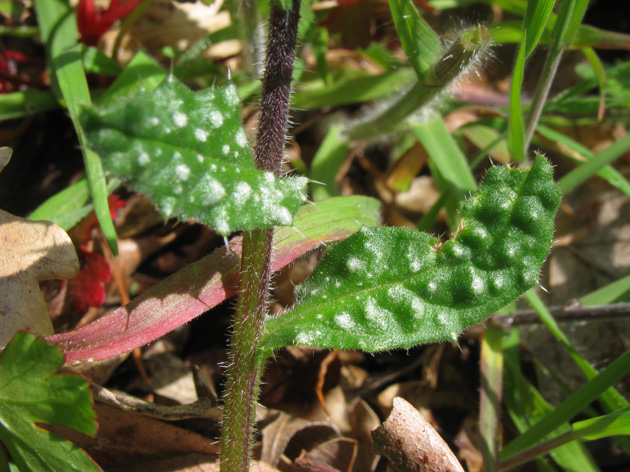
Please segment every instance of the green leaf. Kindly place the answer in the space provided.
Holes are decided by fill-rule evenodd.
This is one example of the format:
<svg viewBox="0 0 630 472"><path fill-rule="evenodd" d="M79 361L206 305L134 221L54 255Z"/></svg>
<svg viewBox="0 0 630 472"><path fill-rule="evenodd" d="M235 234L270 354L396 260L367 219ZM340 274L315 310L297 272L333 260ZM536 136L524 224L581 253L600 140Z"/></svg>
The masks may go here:
<svg viewBox="0 0 630 472"><path fill-rule="evenodd" d="M554 215L561 196L552 178L552 166L539 155L530 171L511 170L506 167L492 167L476 194L464 204L461 226L456 236L440 247L437 240L426 234L402 228L365 228L343 242L331 248L310 278L297 288L297 305L284 315L267 319L261 347L274 348L295 343L330 348L358 349L373 351L410 347L422 343L455 339L462 330L481 321L537 283L541 266L551 246Z"/></svg>
<svg viewBox="0 0 630 472"><path fill-rule="evenodd" d="M63 426L93 436L96 432L95 414L93 410L88 381L75 374L54 374L64 363L64 354L60 347L48 343L35 335L19 332L0 355L0 439L21 471L96 471L101 470L81 449L38 426L39 423Z"/></svg>
<svg viewBox="0 0 630 472"><path fill-rule="evenodd" d="M148 195L167 217L176 216L183 219L193 218L210 226L224 236L236 230L289 224L298 208L306 199L306 179L302 177L279 179L272 173L258 171L251 156L247 137L240 123L239 97L233 84L219 89L207 89L196 94L170 76L154 91L141 90L133 97L109 107L86 109L82 117L90 147L100 154L106 171L123 179L132 187Z"/></svg>
<svg viewBox="0 0 630 472"><path fill-rule="evenodd" d="M145 53L140 50L132 59L110 87L99 97L98 102L99 106L105 106L114 104L123 97L130 97L141 90L151 91L158 87L167 76L167 71L162 68L156 61Z"/></svg>
<svg viewBox="0 0 630 472"><path fill-rule="evenodd" d="M411 65L414 69L419 79L422 80L426 72L430 69L440 56L442 52L442 44L440 38L430 26L422 19L412 1L408 0L390 0L389 4L395 27L397 31L404 51Z"/></svg>

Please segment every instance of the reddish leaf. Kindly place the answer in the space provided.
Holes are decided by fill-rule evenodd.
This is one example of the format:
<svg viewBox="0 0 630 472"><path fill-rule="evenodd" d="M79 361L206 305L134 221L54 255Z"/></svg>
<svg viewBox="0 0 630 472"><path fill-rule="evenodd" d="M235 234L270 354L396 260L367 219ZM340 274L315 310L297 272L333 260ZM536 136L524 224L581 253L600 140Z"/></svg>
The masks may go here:
<svg viewBox="0 0 630 472"><path fill-rule="evenodd" d="M101 360L116 356L148 343L188 322L236 293L241 246L240 238L234 238L230 243L230 254L222 247L211 254L157 284L126 305L78 330L53 336L49 339L64 346L67 362L88 359ZM374 226L378 224L379 202L366 197L339 197L303 207L294 221L296 229L284 227L277 230L274 239L272 270L276 271L325 242L341 240L354 233L361 225Z"/></svg>

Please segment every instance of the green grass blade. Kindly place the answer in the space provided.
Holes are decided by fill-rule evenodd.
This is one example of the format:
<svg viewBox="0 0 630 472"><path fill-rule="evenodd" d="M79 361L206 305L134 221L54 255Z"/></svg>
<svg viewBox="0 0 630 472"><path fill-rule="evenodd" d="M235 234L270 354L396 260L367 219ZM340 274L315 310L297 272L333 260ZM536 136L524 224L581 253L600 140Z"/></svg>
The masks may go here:
<svg viewBox="0 0 630 472"><path fill-rule="evenodd" d="M87 178L94 204L97 217L105 238L114 254L118 254L116 234L111 217L107 200L107 187L101 162L98 156L92 151L87 148L85 135L79 121L79 112L82 105L90 104L91 98L82 64L79 45L77 39L76 15L67 3L60 0L35 0L35 4L42 38L45 44L50 69L53 88L65 102L76 130L83 154Z"/></svg>
<svg viewBox="0 0 630 472"><path fill-rule="evenodd" d="M606 437L620 435L630 435L630 406L610 414L577 422L572 425L574 436L579 439L586 440L594 440Z"/></svg>
<svg viewBox="0 0 630 472"><path fill-rule="evenodd" d="M567 12L568 20L564 20L562 8L558 16L558 21L567 21L566 30L563 27L564 33L563 43L565 47L570 47L582 22L586 9L590 0L572 0L571 3L573 3L572 8L567 8ZM566 1L562 3L567 3L567 0Z"/></svg>
<svg viewBox="0 0 630 472"><path fill-rule="evenodd" d="M523 24L523 34L514 69L512 83L510 91L509 124L508 144L514 160L521 161L525 159L527 143L522 111L521 92L524 74L524 64L537 45L548 21L556 0L535 0L527 2L527 8Z"/></svg>
<svg viewBox="0 0 630 472"><path fill-rule="evenodd" d="M581 306L588 307L606 305L614 302L630 291L630 275L609 284L582 297L578 300Z"/></svg>
<svg viewBox="0 0 630 472"><path fill-rule="evenodd" d="M530 430L554 412L554 407L545 400L540 393L525 377L521 372L518 357L518 331L511 330L504 338L503 342L505 365L504 400L508 412L516 427L523 433L522 437ZM556 449L552 455L553 460L565 470L585 472L598 470L592 459L582 444L573 442ZM548 434L559 434L569 432L571 428L565 420L555 422ZM553 466L543 457L537 457L537 464L541 470L554 471L558 469ZM502 463L505 459L505 453L503 449L498 456ZM541 436L536 439L541 442L545 436ZM502 471L501 462L498 469Z"/></svg>
<svg viewBox="0 0 630 472"><path fill-rule="evenodd" d="M538 443L544 437L558 428L558 426L574 417L630 371L630 351L627 351L614 361L605 369L586 384L567 398L563 403L526 432L504 447L500 454L500 459L503 460Z"/></svg>
<svg viewBox="0 0 630 472"><path fill-rule="evenodd" d="M555 4L555 0L536 0L527 2L527 8L524 25L524 38L525 60L529 57L537 45L548 21Z"/></svg>
<svg viewBox="0 0 630 472"><path fill-rule="evenodd" d="M606 165L611 163L618 158L630 148L630 135L628 135L617 141L604 150L597 154L594 158L579 166L559 180L558 184L565 195L570 192Z"/></svg>
<svg viewBox="0 0 630 472"><path fill-rule="evenodd" d="M413 132L426 149L433 163L439 170L443 178L448 181L453 191L460 199L467 195L468 192L473 191L477 188L476 182L474 178L463 153L449 132L441 116L437 116L422 124L416 125L411 128Z"/></svg>
<svg viewBox="0 0 630 472"><path fill-rule="evenodd" d="M592 47L584 47L582 50L592 68L596 78L600 94L600 106L598 112L598 120L602 120L605 113L605 94L606 72L603 63L595 51Z"/></svg>
<svg viewBox="0 0 630 472"><path fill-rule="evenodd" d="M503 331L489 324L482 339L480 360L481 376L480 405L480 432L482 439L482 450L486 472L496 472L498 460L498 448L500 437L500 421L503 377L503 358L502 345Z"/></svg>
<svg viewBox="0 0 630 472"><path fill-rule="evenodd" d="M410 63L421 81L427 72L440 56L442 52L442 44L440 38L435 32L422 18L419 14L414 4L411 0L390 0L389 4L392 16L401 44Z"/></svg>
<svg viewBox="0 0 630 472"><path fill-rule="evenodd" d="M58 108L59 103L55 95L50 92L33 89L27 89L25 90L4 94L0 94L0 121L5 120L18 118Z"/></svg>
<svg viewBox="0 0 630 472"><path fill-rule="evenodd" d="M594 159L596 154L582 144L555 130L539 124L536 129L537 133L549 140L563 145L568 149L590 161ZM606 181L612 186L625 194L630 198L630 183L623 174L610 165L605 165L596 172L597 175ZM573 153L563 153L568 157L582 165L583 161L577 159Z"/></svg>
<svg viewBox="0 0 630 472"><path fill-rule="evenodd" d="M524 35L515 63L510 91L508 131L508 144L512 157L516 161L523 161L525 158L525 144L524 135L525 131L523 117L521 98L521 91L524 73L525 53L525 49L522 45L525 39Z"/></svg>
<svg viewBox="0 0 630 472"><path fill-rule="evenodd" d="M87 204L90 194L87 179L83 178L77 182L49 198L28 216L31 221L43 220L50 221L56 224L66 231L68 231L93 210L93 204ZM108 192L111 193L120 185L120 181L113 179L108 184Z"/></svg>
<svg viewBox="0 0 630 472"><path fill-rule="evenodd" d="M571 43L577 27L582 20L588 1L580 0L566 0L562 2L558 19L551 33L551 44L541 74L541 79L538 83L533 97L527 121L525 133L525 145L528 147L550 91L551 85L558 69L563 52Z"/></svg>
<svg viewBox="0 0 630 472"><path fill-rule="evenodd" d="M425 232L429 232L434 225L441 210L446 204L451 194L450 190L445 190L447 191L442 192L438 200L434 203L426 214L420 220L417 225L417 230Z"/></svg>
<svg viewBox="0 0 630 472"><path fill-rule="evenodd" d="M328 106L335 106L362 102L382 98L391 94L393 90L397 90L401 83L406 83L415 75L411 69L402 68L374 76L369 76L344 80L337 80L328 86L323 80L311 82L306 86L298 86L292 102L294 108L308 110Z"/></svg>
<svg viewBox="0 0 630 472"><path fill-rule="evenodd" d="M622 407L627 407L628 403L612 386L630 370L630 351L626 352L599 374L575 349L561 330L536 293L532 289L525 294L526 299L539 314L542 320L555 337L560 340L576 363L590 381L564 401L561 406L507 446L501 452L499 459L503 460L536 444L539 440L552 432L561 424L567 421L587 407L592 401L601 396L600 400L607 411L613 412Z"/></svg>
<svg viewBox="0 0 630 472"><path fill-rule="evenodd" d="M336 180L336 176L349 151L349 147L346 141L341 134L341 128L338 126L333 126L329 130L324 140L320 146L312 162L310 176L312 180L310 184L311 190L311 195L313 200L321 200L338 195Z"/></svg>
<svg viewBox="0 0 630 472"><path fill-rule="evenodd" d="M582 371L588 380L590 380L597 376L597 371L576 350L559 326L538 295L533 289L525 294L525 298L532 307L538 314L545 325L549 330L563 345L567 350L577 365ZM602 397L602 402L609 413L621 407L626 407L628 403L621 394L611 387Z"/></svg>

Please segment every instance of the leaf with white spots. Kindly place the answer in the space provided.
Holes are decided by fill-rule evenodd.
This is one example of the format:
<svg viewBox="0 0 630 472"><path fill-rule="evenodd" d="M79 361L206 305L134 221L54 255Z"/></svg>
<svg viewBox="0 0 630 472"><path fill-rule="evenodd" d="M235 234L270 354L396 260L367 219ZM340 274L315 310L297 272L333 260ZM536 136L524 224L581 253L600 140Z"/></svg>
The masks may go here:
<svg viewBox="0 0 630 472"><path fill-rule="evenodd" d="M411 347L417 344L455 339L465 328L479 323L529 289L537 283L541 267L551 247L554 216L560 201L560 191L553 181L551 166L544 157L538 156L531 170L525 171L499 167L491 168L474 196L467 200L462 211L462 222L456 235L442 245L428 234L404 228L365 228L346 240L330 248L310 278L296 288L297 305L282 316L267 318L261 346L265 349L297 344L319 347L376 351Z"/></svg>
<svg viewBox="0 0 630 472"><path fill-rule="evenodd" d="M90 108L83 110L82 121L88 137L89 146L101 156L106 172L122 179L131 187L149 196L167 217L192 218L208 225L224 235L237 230L290 224L297 210L306 199L306 179L299 177L279 179L273 173L258 171L252 158L247 137L240 123L239 99L234 85L194 92L173 78L169 78L153 91L142 90L133 97L103 108Z"/></svg>

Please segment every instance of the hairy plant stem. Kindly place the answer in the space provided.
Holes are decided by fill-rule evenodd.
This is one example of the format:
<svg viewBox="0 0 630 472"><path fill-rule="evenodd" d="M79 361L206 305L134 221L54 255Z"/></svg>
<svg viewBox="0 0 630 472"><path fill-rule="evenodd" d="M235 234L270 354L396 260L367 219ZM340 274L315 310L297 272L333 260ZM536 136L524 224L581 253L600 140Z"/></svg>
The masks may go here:
<svg viewBox="0 0 630 472"><path fill-rule="evenodd" d="M273 236L273 228L245 232L243 236L241 267L241 281L231 343L230 363L225 393L221 465L221 472L245 472L249 470L251 439L255 418L255 409L265 357L259 350L258 345L264 325L271 272L271 247ZM292 78L297 40L300 0L292 0L292 8L284 11L278 2L272 0L269 24L269 31L255 157L258 169L280 173L289 114Z"/></svg>
<svg viewBox="0 0 630 472"><path fill-rule="evenodd" d="M273 230L265 229L258 229L246 232L243 237L241 283L232 335L229 371L224 402L223 434L221 456L221 471L249 471L251 439L255 418L255 409L264 359L260 359L258 351L258 341L263 328L267 305L267 298L270 276L270 268L269 263Z"/></svg>

